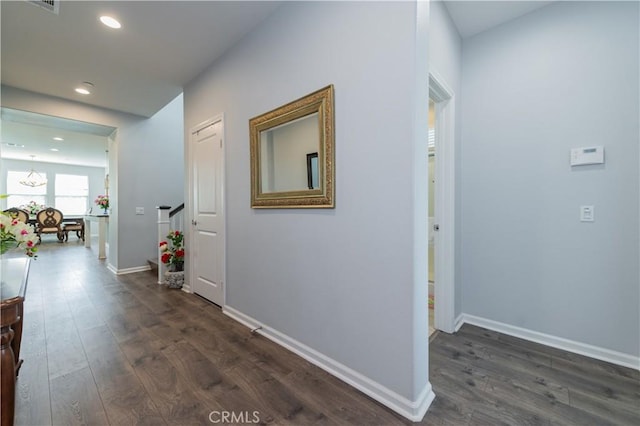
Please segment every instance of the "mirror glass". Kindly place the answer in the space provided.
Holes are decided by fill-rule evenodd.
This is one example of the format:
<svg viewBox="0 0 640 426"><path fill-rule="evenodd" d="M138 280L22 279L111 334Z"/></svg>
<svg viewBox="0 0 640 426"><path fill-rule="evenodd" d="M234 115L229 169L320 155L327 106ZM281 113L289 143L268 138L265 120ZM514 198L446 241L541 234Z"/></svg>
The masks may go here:
<svg viewBox="0 0 640 426"><path fill-rule="evenodd" d="M250 120L252 191L252 208L333 208L333 183L334 142L333 125L333 85L325 88Z"/></svg>
<svg viewBox="0 0 640 426"><path fill-rule="evenodd" d="M263 193L305 190L310 189L308 185L307 157L311 152L315 152L317 158L317 151L319 146L318 113L314 113L268 130L260 132L261 152L261 189ZM317 169L316 171L316 183L317 181Z"/></svg>

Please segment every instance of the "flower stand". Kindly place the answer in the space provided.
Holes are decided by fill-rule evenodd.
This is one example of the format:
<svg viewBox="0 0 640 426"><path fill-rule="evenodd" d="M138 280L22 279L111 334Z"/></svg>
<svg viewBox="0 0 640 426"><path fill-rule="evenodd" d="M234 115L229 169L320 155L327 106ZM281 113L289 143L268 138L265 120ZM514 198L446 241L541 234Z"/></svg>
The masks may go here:
<svg viewBox="0 0 640 426"><path fill-rule="evenodd" d="M171 288L181 288L184 283L184 271L178 271L174 272L170 271L166 271L164 277L168 287Z"/></svg>
<svg viewBox="0 0 640 426"><path fill-rule="evenodd" d="M184 271L175 271L177 272L170 271L165 272L165 281L169 288L182 288L184 281Z"/></svg>

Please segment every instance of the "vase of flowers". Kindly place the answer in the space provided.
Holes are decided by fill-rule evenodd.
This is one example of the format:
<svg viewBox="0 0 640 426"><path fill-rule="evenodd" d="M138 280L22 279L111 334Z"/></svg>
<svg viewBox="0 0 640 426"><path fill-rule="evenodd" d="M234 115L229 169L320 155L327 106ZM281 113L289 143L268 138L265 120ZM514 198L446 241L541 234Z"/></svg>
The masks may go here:
<svg viewBox="0 0 640 426"><path fill-rule="evenodd" d="M103 209L103 212L105 215L108 214L109 203L109 199L108 195L98 195L94 202L98 206Z"/></svg>
<svg viewBox="0 0 640 426"><path fill-rule="evenodd" d="M181 288L184 281L184 258L185 254L183 236L182 232L175 230L171 230L166 237L168 241L162 241L159 246L161 254L161 261L169 268L165 275L166 282L170 288Z"/></svg>
<svg viewBox="0 0 640 426"><path fill-rule="evenodd" d="M29 203L19 206L19 208L28 212L30 216L34 216L41 210L45 209L46 207L45 205L39 204L34 201L30 201Z"/></svg>
<svg viewBox="0 0 640 426"><path fill-rule="evenodd" d="M2 212L0 215L0 255L5 253L10 250L16 248L24 251L27 256L32 257L36 257L38 237L31 225L27 224L8 214Z"/></svg>

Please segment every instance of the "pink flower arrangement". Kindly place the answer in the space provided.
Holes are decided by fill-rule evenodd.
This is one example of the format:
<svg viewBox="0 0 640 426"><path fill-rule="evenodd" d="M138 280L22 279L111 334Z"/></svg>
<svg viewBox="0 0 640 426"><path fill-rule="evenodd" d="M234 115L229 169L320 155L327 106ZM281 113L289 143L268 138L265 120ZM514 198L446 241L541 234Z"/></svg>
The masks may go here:
<svg viewBox="0 0 640 426"><path fill-rule="evenodd" d="M98 206L106 210L107 209L109 208L109 199L108 195L98 195L94 202Z"/></svg>
<svg viewBox="0 0 640 426"><path fill-rule="evenodd" d="M17 247L25 252L28 257L36 257L38 238L32 226L21 221L5 213L0 213L0 254L3 254L9 250Z"/></svg>

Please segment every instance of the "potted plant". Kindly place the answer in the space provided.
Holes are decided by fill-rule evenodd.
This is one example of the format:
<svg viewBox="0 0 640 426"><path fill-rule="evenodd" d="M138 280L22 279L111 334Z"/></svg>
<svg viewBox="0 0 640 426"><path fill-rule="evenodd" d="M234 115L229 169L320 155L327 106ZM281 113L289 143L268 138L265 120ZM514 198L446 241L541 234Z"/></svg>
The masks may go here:
<svg viewBox="0 0 640 426"><path fill-rule="evenodd" d="M169 268L165 275L166 281L170 288L181 288L184 282L184 260L185 252L183 242L184 235L179 231L175 230L171 230L166 237L168 241L162 241L159 246L161 253L161 261Z"/></svg>

